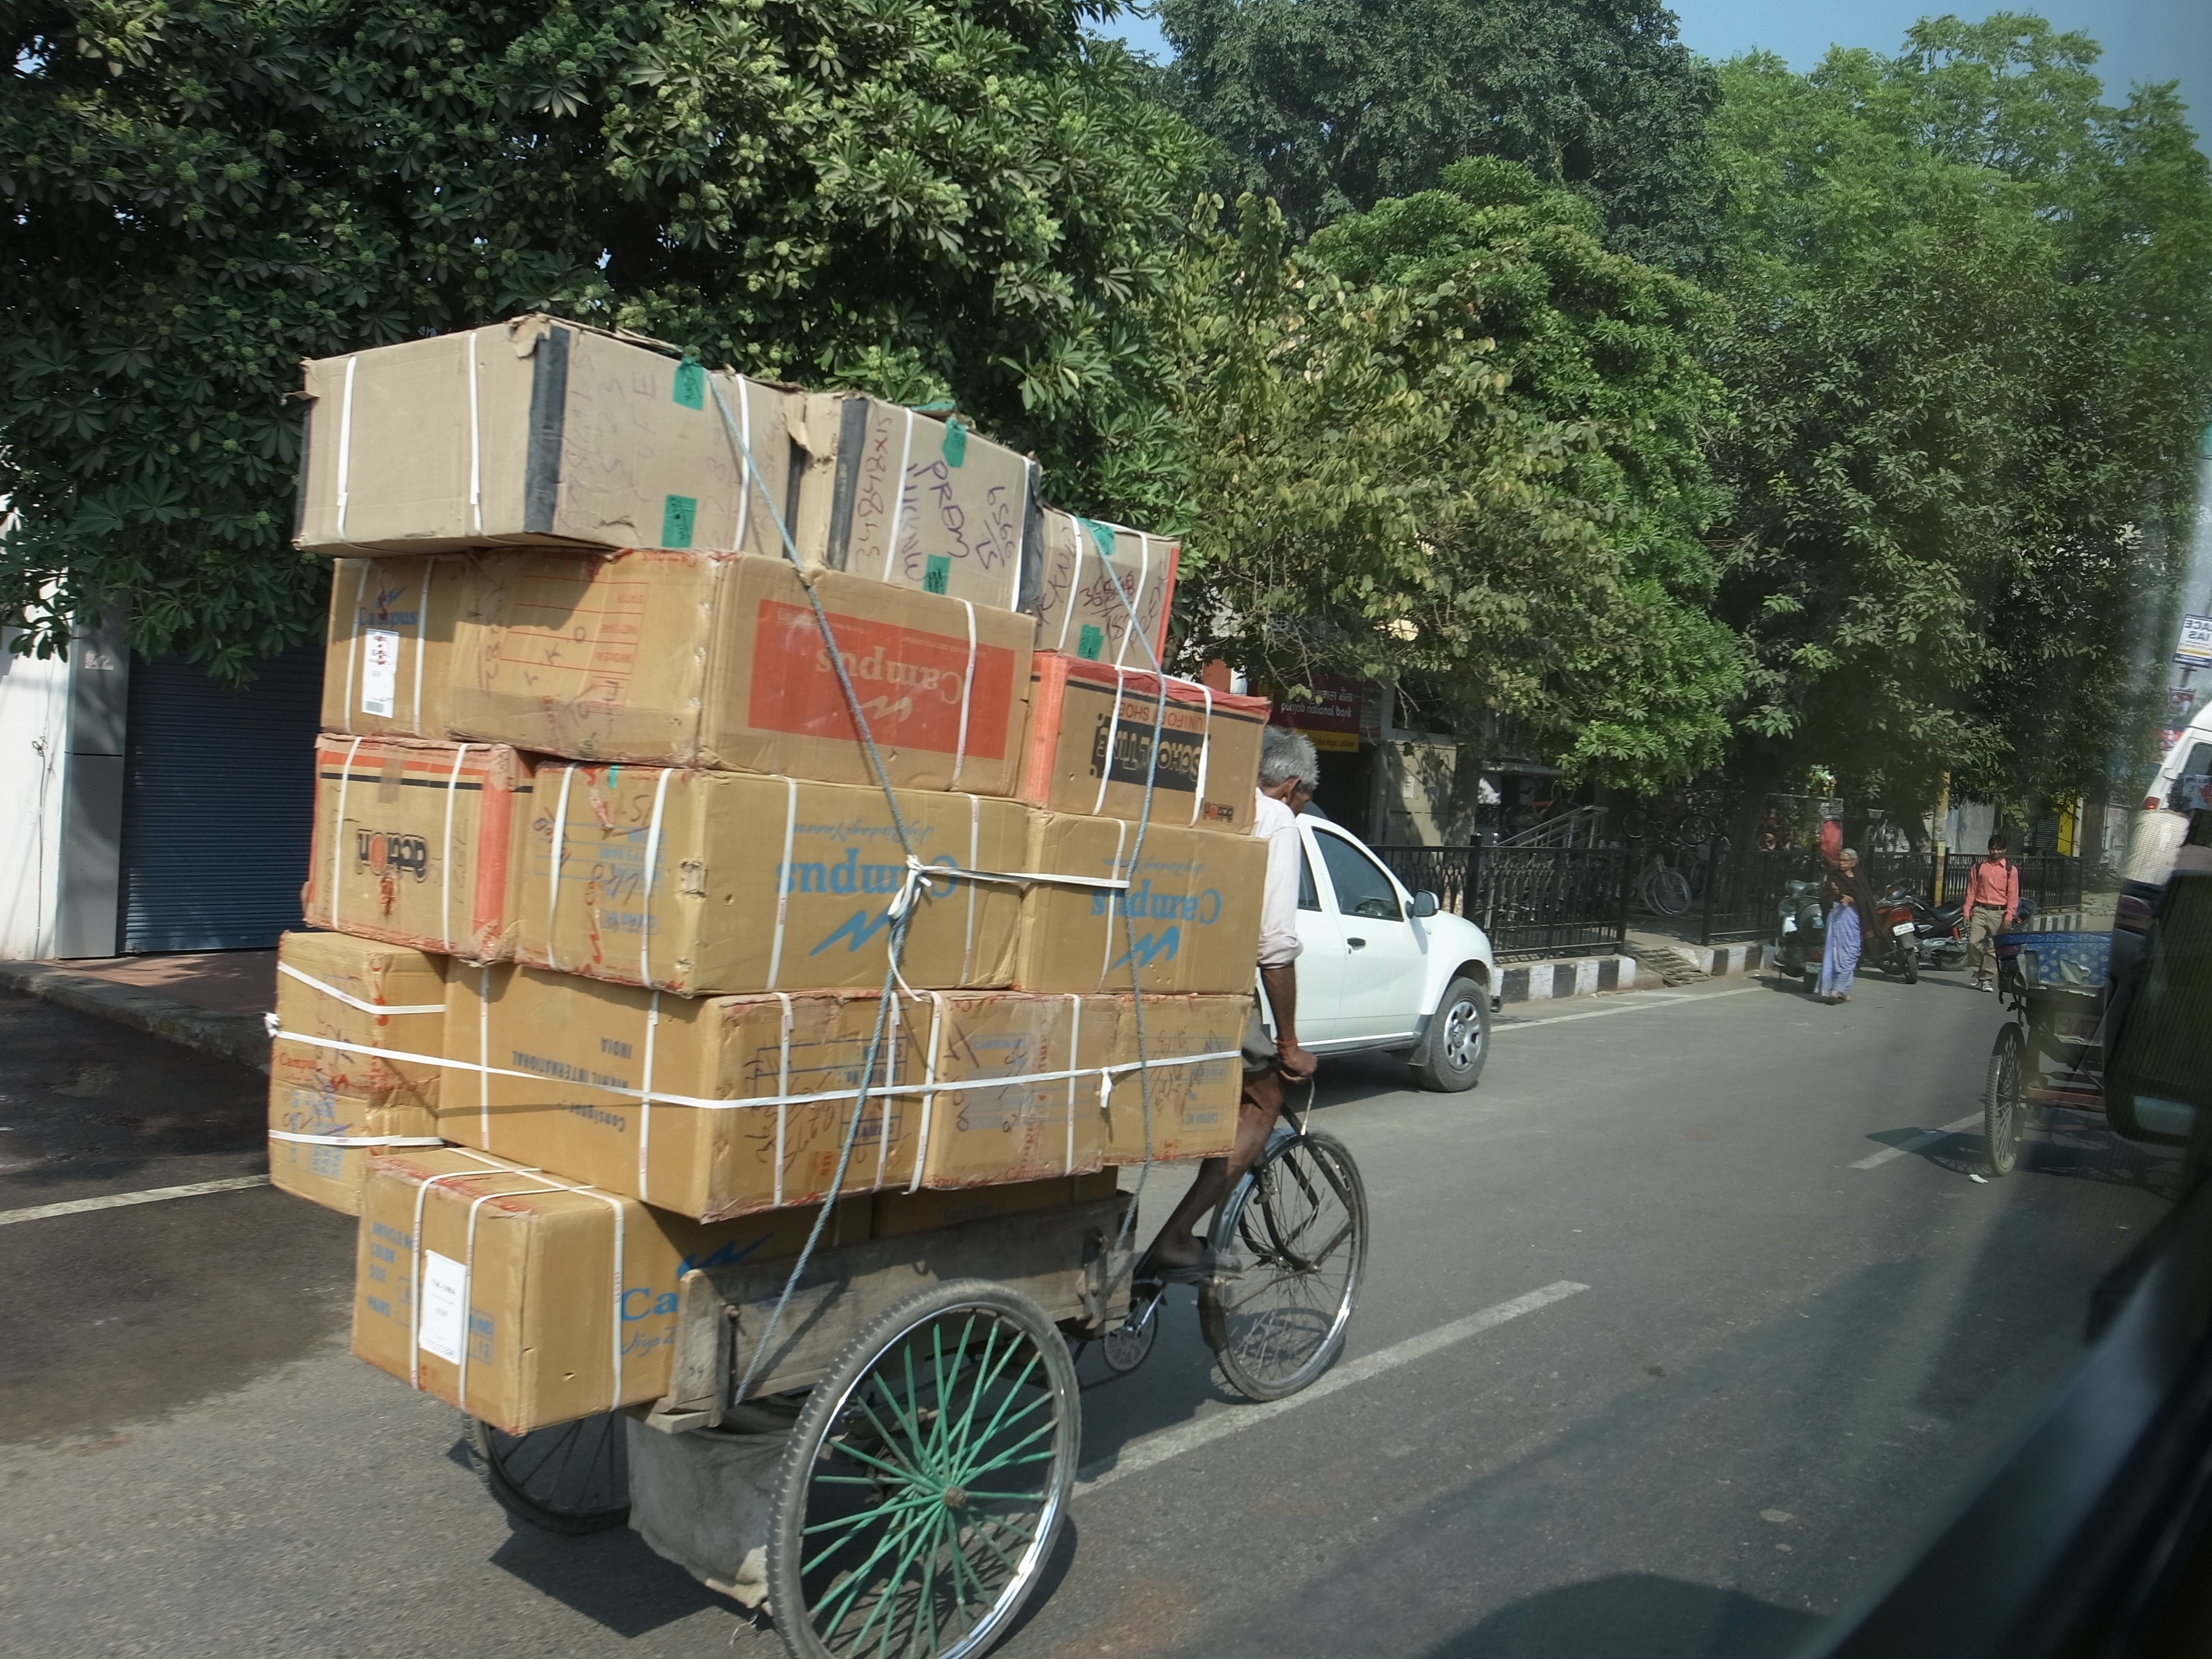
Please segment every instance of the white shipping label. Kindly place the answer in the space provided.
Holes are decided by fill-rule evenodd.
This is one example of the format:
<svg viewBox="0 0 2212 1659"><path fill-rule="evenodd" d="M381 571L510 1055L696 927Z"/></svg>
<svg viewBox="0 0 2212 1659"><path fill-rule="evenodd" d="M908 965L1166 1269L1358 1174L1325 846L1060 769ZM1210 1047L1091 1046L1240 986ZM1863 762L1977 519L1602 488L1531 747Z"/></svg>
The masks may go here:
<svg viewBox="0 0 2212 1659"><path fill-rule="evenodd" d="M454 1364L461 1363L466 1326L468 1270L465 1265L434 1251L424 1251L417 1345L425 1352Z"/></svg>
<svg viewBox="0 0 2212 1659"><path fill-rule="evenodd" d="M371 715L386 719L394 717L400 638L396 631L368 629L362 635L362 711Z"/></svg>

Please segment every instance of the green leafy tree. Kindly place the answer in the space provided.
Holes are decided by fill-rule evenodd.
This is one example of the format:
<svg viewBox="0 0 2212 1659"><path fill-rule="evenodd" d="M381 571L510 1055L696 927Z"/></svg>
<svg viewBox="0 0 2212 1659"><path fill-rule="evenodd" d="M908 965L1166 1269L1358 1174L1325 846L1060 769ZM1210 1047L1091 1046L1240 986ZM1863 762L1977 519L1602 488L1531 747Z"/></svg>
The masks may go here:
<svg viewBox="0 0 2212 1659"><path fill-rule="evenodd" d="M847 384L915 401L951 396L988 429L1040 450L1077 506L1091 505L1109 434L1158 394L1143 314L1170 278L1165 246L1197 185L1188 132L1140 94L1127 55L1081 33L1114 0L530 0L475 6L368 0L25 0L0 21L0 181L10 231L0 264L0 489L21 515L0 558L0 613L23 629L17 649L52 649L69 617L128 597L141 649L182 651L236 678L258 657L313 635L323 571L289 549L299 361L491 320L532 307L640 331L760 374Z"/></svg>
<svg viewBox="0 0 2212 1659"><path fill-rule="evenodd" d="M1344 214L1437 187L1451 161L1481 154L1524 162L1546 182L1570 188L1598 205L1610 246L1641 258L1683 267L1699 262L1713 233L1704 128L1718 95L1712 70L1676 39L1674 15L1656 0L1161 0L1160 21L1177 55L1165 78L1171 102L1217 143L1225 192L1272 194L1300 237Z"/></svg>
<svg viewBox="0 0 2212 1659"><path fill-rule="evenodd" d="M1742 672L1733 638L1705 612L1715 572L1699 534L1719 505L1700 447L1721 390L1694 359L1696 289L1601 247L1589 204L1569 192L1544 190L1523 167L1481 158L1447 169L1448 186L1339 221L1292 257L1279 216L1247 198L1236 237L1200 235L1180 408L1189 467L1186 553L1193 654L1218 653L1289 684L1332 672L1396 682L1430 725L1471 732L1504 716L1582 775L1650 787L1716 763Z"/></svg>
<svg viewBox="0 0 2212 1659"><path fill-rule="evenodd" d="M1736 487L1722 603L1757 659L1741 766L1747 781L1768 782L1815 761L1835 767L1852 794L1908 811L1925 806L1946 770L1965 788L2023 801L2094 784L2132 703L2136 665L2170 580L2190 501L2192 440L2212 405L2212 186L2171 88L2139 88L2124 109L2099 102L2093 43L2028 18L2001 15L1972 26L1948 18L1916 27L1899 58L1837 51L1808 76L1762 56L1727 65L1716 137L1730 179L1728 293L1735 317L1713 359L1735 403L1721 464Z"/></svg>

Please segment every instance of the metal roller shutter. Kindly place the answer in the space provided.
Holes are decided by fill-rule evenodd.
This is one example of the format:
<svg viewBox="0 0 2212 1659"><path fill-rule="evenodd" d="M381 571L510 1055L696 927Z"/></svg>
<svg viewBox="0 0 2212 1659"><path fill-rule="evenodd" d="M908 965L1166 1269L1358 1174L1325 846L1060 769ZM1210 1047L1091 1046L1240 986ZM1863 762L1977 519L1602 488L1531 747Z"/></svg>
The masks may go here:
<svg viewBox="0 0 2212 1659"><path fill-rule="evenodd" d="M134 953L268 947L301 921L300 891L309 859L313 809L313 749L319 714L321 650L307 647L264 662L253 685L242 693L220 689L195 665L173 659L134 659L130 683L122 847L125 951Z"/></svg>

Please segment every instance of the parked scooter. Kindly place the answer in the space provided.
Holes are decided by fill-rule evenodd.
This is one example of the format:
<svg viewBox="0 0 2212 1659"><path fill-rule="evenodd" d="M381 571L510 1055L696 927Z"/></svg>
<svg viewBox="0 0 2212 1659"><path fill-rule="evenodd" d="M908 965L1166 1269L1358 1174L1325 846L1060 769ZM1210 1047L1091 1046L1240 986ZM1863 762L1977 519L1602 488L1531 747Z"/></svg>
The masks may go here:
<svg viewBox="0 0 2212 1659"><path fill-rule="evenodd" d="M1875 934L1864 943L1861 959L1869 968L1902 977L1907 984L1917 982L1921 954L1916 896L1901 884L1893 886L1876 899Z"/></svg>
<svg viewBox="0 0 2212 1659"><path fill-rule="evenodd" d="M1812 879L1793 879L1785 882L1778 907L1778 933L1773 959L1784 975L1802 977L1808 990L1816 989L1826 943L1826 920L1820 902L1821 882Z"/></svg>

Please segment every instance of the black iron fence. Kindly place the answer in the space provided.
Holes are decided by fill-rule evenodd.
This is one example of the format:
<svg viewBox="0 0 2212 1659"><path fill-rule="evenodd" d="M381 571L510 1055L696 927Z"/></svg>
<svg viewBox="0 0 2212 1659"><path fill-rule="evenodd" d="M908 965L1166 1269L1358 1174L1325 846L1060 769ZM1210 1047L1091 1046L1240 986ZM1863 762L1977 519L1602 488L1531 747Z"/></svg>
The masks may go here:
<svg viewBox="0 0 2212 1659"><path fill-rule="evenodd" d="M1820 858L1808 848L1733 850L1725 841L1692 844L1654 841L1613 847L1382 846L1372 849L1410 890L1435 892L1443 908L1482 925L1500 958L1576 955L1621 950L1632 912L1650 911L1654 921L1706 944L1767 938L1775 928L1785 882L1820 875ZM2022 892L2044 914L2076 909L2082 902L2084 868L2081 858L2032 854L2019 860ZM1937 877L1933 854L1876 852L1867 854L1867 872L1878 892L1896 885L1932 898ZM1950 854L1944 861L1942 891L1947 902L1960 898L1978 854ZM1668 890L1650 880L1656 866L1680 872L1684 885ZM1669 914L1658 901L1671 893L1674 903L1686 890L1687 908Z"/></svg>
<svg viewBox="0 0 2212 1659"><path fill-rule="evenodd" d="M1400 846L1376 846L1371 849L1411 892L1428 891L1437 895L1442 910L1455 914L1468 914L1464 907L1470 860L1480 854L1480 848L1468 847Z"/></svg>
<svg viewBox="0 0 2212 1659"><path fill-rule="evenodd" d="M1620 847L1508 847L1477 845L1465 848L1377 847L1372 849L1411 890L1435 891L1443 908L1462 915L1483 927L1499 958L1559 957L1620 951L1626 933L1629 854Z"/></svg>

